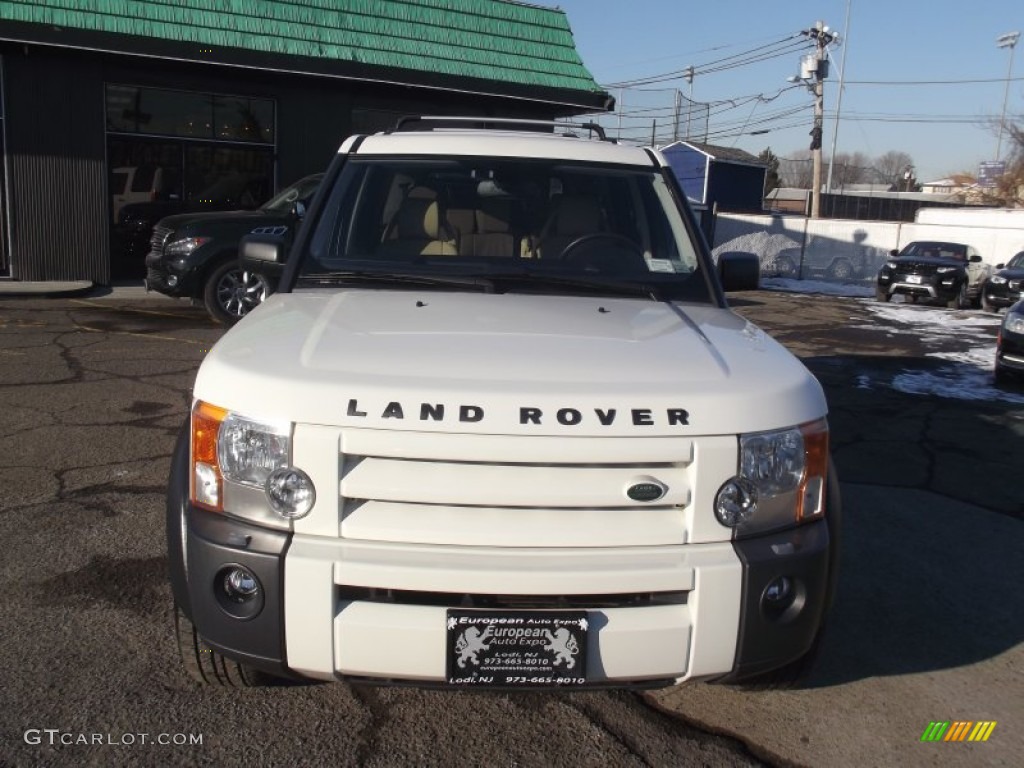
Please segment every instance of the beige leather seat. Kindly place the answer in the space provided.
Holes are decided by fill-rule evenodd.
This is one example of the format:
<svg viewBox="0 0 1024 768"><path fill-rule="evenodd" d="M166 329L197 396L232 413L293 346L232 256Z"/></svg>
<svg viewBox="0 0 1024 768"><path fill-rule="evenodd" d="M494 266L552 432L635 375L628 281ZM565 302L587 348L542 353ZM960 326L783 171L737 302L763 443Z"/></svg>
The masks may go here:
<svg viewBox="0 0 1024 768"><path fill-rule="evenodd" d="M460 245L460 253L487 258L491 257L510 258L516 255L515 243L516 239L511 230L511 205L508 200L494 199L482 201L480 208L474 212L475 225L473 234Z"/></svg>
<svg viewBox="0 0 1024 768"><path fill-rule="evenodd" d="M447 223L441 220L439 204L436 197L431 197L429 191L413 190L403 202L396 215L388 234L378 250L378 254L384 257L408 257L420 255L457 255L456 240Z"/></svg>
<svg viewBox="0 0 1024 768"><path fill-rule="evenodd" d="M579 195L566 195L557 201L553 212L538 237L534 255L541 258L558 258L568 245L583 236L604 231L604 224L601 210L597 200L591 196Z"/></svg>

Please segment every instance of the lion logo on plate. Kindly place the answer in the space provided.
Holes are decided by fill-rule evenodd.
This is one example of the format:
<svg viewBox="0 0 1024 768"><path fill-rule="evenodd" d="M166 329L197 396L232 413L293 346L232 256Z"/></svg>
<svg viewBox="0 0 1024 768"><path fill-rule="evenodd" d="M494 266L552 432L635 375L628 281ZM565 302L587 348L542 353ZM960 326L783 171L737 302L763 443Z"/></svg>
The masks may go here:
<svg viewBox="0 0 1024 768"><path fill-rule="evenodd" d="M630 499L640 502L652 502L661 499L667 491L667 487L657 481L651 480L633 483L626 490L626 494Z"/></svg>

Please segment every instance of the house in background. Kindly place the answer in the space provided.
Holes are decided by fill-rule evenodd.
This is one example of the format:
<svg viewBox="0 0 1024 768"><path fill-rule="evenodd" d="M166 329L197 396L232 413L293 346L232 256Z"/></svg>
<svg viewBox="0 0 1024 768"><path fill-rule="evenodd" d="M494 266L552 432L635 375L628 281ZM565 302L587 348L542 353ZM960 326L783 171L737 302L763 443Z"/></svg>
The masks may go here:
<svg viewBox="0 0 1024 768"><path fill-rule="evenodd" d="M711 209L733 212L758 212L762 210L762 205L767 167L765 162L742 150L684 141L680 141L660 148L690 200Z"/></svg>
<svg viewBox="0 0 1024 768"><path fill-rule="evenodd" d="M977 189L977 182L972 178L965 175L955 175L946 178L920 183L921 193L951 196L956 196L961 202L965 200L973 190Z"/></svg>

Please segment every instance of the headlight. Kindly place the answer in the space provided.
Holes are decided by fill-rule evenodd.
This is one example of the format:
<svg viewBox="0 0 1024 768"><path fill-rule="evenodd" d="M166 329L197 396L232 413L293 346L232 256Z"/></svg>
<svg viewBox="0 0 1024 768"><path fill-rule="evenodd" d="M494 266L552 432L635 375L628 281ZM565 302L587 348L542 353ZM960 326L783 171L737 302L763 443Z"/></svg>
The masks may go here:
<svg viewBox="0 0 1024 768"><path fill-rule="evenodd" d="M959 269L956 267L951 267L948 266L944 267L937 267L936 272L940 274L944 274L954 272L955 272Z"/></svg>
<svg viewBox="0 0 1024 768"><path fill-rule="evenodd" d="M218 439L218 458L221 470L225 479L252 487L263 488L272 470L288 465L290 450L290 425L262 423L229 413L221 424Z"/></svg>
<svg viewBox="0 0 1024 768"><path fill-rule="evenodd" d="M1019 334L1024 334L1024 315L1016 313L1008 313L1005 318L1003 324L1003 330L1010 333Z"/></svg>
<svg viewBox="0 0 1024 768"><path fill-rule="evenodd" d="M1007 278L1000 276L996 275L991 277L990 282L995 285L1001 285L1007 283Z"/></svg>
<svg viewBox="0 0 1024 768"><path fill-rule="evenodd" d="M212 239L209 237L189 237L187 238L182 238L166 244L164 248L164 255L171 257L184 257L189 255L196 249Z"/></svg>
<svg viewBox="0 0 1024 768"><path fill-rule="evenodd" d="M888 261L884 266L885 270L886 269L894 270L898 268L899 264L894 261Z"/></svg>
<svg viewBox="0 0 1024 768"><path fill-rule="evenodd" d="M824 514L826 478L828 463L828 423L823 419L796 427L768 432L741 435L739 439L739 472L719 489L715 503L715 513L721 523L734 529L736 537L754 535L820 518Z"/></svg>
<svg viewBox="0 0 1024 768"><path fill-rule="evenodd" d="M268 505L278 516L275 523L301 517L309 512L315 500L315 492L312 482L304 472L290 465L292 424L277 422L264 422L239 415L198 400L192 411L191 496L193 504L213 511L225 511L225 489L232 489L235 494L230 510L233 514L265 520Z"/></svg>

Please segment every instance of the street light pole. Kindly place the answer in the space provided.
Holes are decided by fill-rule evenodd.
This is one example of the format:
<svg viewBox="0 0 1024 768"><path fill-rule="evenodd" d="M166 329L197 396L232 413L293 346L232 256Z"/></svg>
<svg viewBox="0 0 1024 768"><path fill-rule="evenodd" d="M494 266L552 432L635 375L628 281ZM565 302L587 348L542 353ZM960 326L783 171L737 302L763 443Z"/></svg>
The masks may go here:
<svg viewBox="0 0 1024 768"><path fill-rule="evenodd" d="M996 41L999 48L1010 47L1010 56L1008 69L1004 92L1004 96L1001 115L998 132L996 159L997 163L1001 158L1001 144L1007 104L1010 81L1012 76L1013 59L1015 47L1021 32L1012 32L999 37Z"/></svg>
<svg viewBox="0 0 1024 768"><path fill-rule="evenodd" d="M826 183L826 190L830 193L832 192L833 174L836 153L840 116L844 87L844 81L846 69L846 56L849 46L850 13L852 0L847 0L844 31L842 39L843 51L841 59L836 102L836 106L828 171Z"/></svg>

